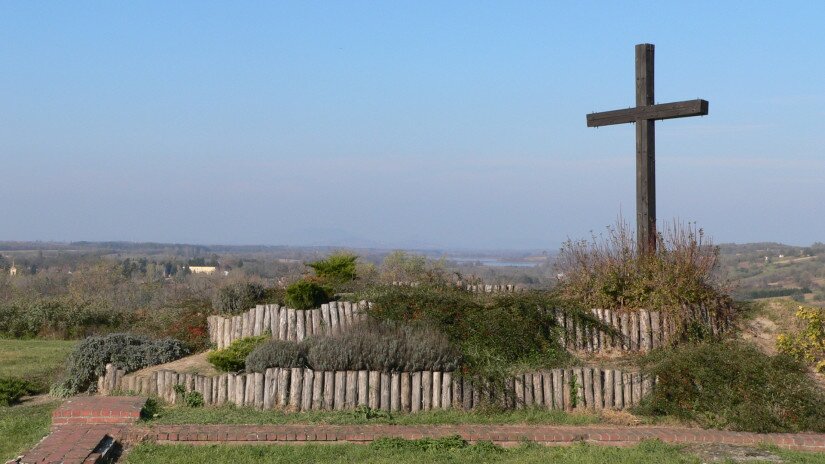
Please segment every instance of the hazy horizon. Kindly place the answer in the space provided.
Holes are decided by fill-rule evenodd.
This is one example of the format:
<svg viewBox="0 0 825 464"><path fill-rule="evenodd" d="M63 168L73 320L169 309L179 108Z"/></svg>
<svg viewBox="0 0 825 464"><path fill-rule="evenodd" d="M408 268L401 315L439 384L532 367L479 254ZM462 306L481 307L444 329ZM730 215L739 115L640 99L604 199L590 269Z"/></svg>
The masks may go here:
<svg viewBox="0 0 825 464"><path fill-rule="evenodd" d="M278 4L187 2L104 3L57 3L9 2L0 4L0 159L4 174L0 186L0 241L119 241L237 245L311 245L488 250L556 250L566 238L587 238L614 223L620 213L630 221L635 215L635 133L631 124L590 130L585 124L586 113L630 107L634 102L634 44L648 42L656 45L656 101L663 102L702 98L710 102L709 116L656 123L657 203L660 223L678 218L701 226L716 243L778 242L803 246L825 240L825 190L823 57L825 4L812 2L652 4L648 2L512 3L451 2Z"/></svg>

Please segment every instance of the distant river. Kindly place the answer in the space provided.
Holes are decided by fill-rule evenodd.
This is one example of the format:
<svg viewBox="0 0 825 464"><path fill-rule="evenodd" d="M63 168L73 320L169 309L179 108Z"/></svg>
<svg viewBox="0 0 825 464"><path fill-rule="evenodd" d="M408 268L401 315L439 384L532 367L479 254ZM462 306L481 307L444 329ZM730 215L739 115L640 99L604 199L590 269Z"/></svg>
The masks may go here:
<svg viewBox="0 0 825 464"><path fill-rule="evenodd" d="M535 262L521 261L503 261L493 258L464 258L450 257L449 260L462 264L473 264L477 263L484 266L495 267L536 267L539 263Z"/></svg>

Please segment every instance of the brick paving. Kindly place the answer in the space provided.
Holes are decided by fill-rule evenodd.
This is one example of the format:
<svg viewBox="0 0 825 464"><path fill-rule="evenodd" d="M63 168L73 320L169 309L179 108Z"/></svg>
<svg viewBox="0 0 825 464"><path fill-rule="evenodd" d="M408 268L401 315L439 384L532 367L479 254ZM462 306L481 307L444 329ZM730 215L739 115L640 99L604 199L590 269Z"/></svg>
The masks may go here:
<svg viewBox="0 0 825 464"><path fill-rule="evenodd" d="M125 436L129 426L139 419L141 410L146 401L144 397L76 397L68 400L53 412L51 433L20 459L10 462L31 463L97 463L111 442L122 440Z"/></svg>
<svg viewBox="0 0 825 464"><path fill-rule="evenodd" d="M454 425L432 426L366 425L158 425L147 427L134 426L127 432L127 440L132 443L147 440L162 443L188 443L192 444L213 443L275 444L282 443L296 444L309 442L322 443L367 443L379 437L397 437L409 439L458 435L469 441L488 440L498 444L511 445L527 440L546 445L562 445L582 441L599 445L630 446L649 439L658 439L664 442L678 444L719 443L734 445L757 445L761 443L772 444L785 449L825 452L825 434L802 433L796 434L764 434L672 427L642 426L559 426L537 425Z"/></svg>
<svg viewBox="0 0 825 464"><path fill-rule="evenodd" d="M410 439L458 435L471 442L486 440L506 446L527 440L546 445L563 445L578 442L615 446L631 446L644 440L657 439L667 443L684 444L718 443L730 445L744 445L771 444L790 450L825 452L825 434L804 433L794 434L763 434L673 427L631 426L471 425L410 426L392 425L303 425L299 424L277 425L143 425L135 423L146 400L141 397L79 397L68 400L54 412L51 433L18 461L22 463L56 463L77 464L98 462L107 445L115 441L127 444L149 441L160 443L204 444L209 443L254 444L351 443L364 444L381 437L396 437Z"/></svg>

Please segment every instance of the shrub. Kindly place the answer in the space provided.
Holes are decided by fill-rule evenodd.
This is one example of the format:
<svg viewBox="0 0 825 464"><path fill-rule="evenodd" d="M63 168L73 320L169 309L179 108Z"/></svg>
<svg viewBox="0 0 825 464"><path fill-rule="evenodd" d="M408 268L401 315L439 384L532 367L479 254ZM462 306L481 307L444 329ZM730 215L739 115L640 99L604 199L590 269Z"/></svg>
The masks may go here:
<svg viewBox="0 0 825 464"><path fill-rule="evenodd" d="M153 340L145 336L123 333L116 333L103 336L89 337L82 341L68 358L65 378L61 386L73 393L85 391L92 387L95 380L104 373L105 365L110 363L123 370L130 372L150 366L170 362L187 355L189 352L182 342L170 338Z"/></svg>
<svg viewBox="0 0 825 464"><path fill-rule="evenodd" d="M245 367L247 372L256 372L263 373L267 368L274 367L285 367L283 368L303 367L307 367L307 344L283 340L271 339L256 346L247 356L245 360Z"/></svg>
<svg viewBox="0 0 825 464"><path fill-rule="evenodd" d="M18 299L0 304L0 335L15 338L51 337L67 339L81 337L102 329L111 330L128 324L131 320L129 315L112 309L109 305L101 301L67 297L49 297L30 299Z"/></svg>
<svg viewBox="0 0 825 464"><path fill-rule="evenodd" d="M814 366L818 372L825 373L825 309L799 306L794 315L803 326L802 332L795 334L780 334L777 339L777 347L779 351L793 357L797 360Z"/></svg>
<svg viewBox="0 0 825 464"><path fill-rule="evenodd" d="M28 381L23 379L12 377L0 378L0 406L10 406L17 403L21 397L35 393L37 389L35 385Z"/></svg>
<svg viewBox="0 0 825 464"><path fill-rule="evenodd" d="M246 359L246 367L248 372L262 372L271 367L308 367L314 370L378 370L387 372L394 371L419 371L423 370L452 371L457 369L461 361L461 354L442 333L420 324L383 323L372 321L360 323L345 333L328 336L312 337L300 342L272 340L257 347Z"/></svg>
<svg viewBox="0 0 825 464"><path fill-rule="evenodd" d="M187 392L185 386L181 384L176 384L173 388L177 397L183 398L183 402L187 407L194 408L202 407L205 405L203 395L199 392L195 391L191 391Z"/></svg>
<svg viewBox="0 0 825 464"><path fill-rule="evenodd" d="M213 301L213 306L218 312L226 314L237 314L245 311L259 303L262 303L266 295L266 290L261 284L250 282L243 282L224 286L219 289Z"/></svg>
<svg viewBox="0 0 825 464"><path fill-rule="evenodd" d="M328 293L324 287L317 283L305 279L294 283L287 288L285 300L287 306L297 309L307 309L316 308L329 301Z"/></svg>
<svg viewBox="0 0 825 464"><path fill-rule="evenodd" d="M324 259L306 264L315 271L316 276L324 281L335 284L339 284L354 280L356 279L356 262L358 258L355 254L345 253L335 253Z"/></svg>
<svg viewBox="0 0 825 464"><path fill-rule="evenodd" d="M603 239L594 238L590 241L566 241L555 264L563 277L558 289L561 297L584 307L599 308L655 309L679 314L676 338L690 338L694 320L700 315L692 309L702 306L719 318L727 319L733 314L732 302L716 274L719 250L705 237L702 229L696 229L676 223L657 236L657 250L653 253L640 253L630 228L621 219L615 227L609 227L607 237Z"/></svg>
<svg viewBox="0 0 825 464"><path fill-rule="evenodd" d="M496 376L501 380L514 369L558 367L568 362L571 356L559 345L561 331L550 309L557 308L584 326L602 326L589 314L573 306L562 306L562 302L552 292L534 291L512 294L476 294L451 285L422 284L418 286L380 286L362 296L373 303L368 314L379 320L402 322L421 322L445 334L448 340L460 350L464 366L468 373L486 376Z"/></svg>
<svg viewBox="0 0 825 464"><path fill-rule="evenodd" d="M640 411L647 414L670 415L695 421L704 427L763 432L825 431L825 395L806 374L804 367L786 355L768 356L752 345L737 341L685 345L674 349L655 352L642 359L642 366L645 371L658 379L652 394L643 400Z"/></svg>
<svg viewBox="0 0 825 464"><path fill-rule="evenodd" d="M210 352L206 359L217 369L224 372L236 372L244 369L246 357L259 345L269 339L269 335L262 335L254 337L247 337L236 340L227 347L223 349Z"/></svg>

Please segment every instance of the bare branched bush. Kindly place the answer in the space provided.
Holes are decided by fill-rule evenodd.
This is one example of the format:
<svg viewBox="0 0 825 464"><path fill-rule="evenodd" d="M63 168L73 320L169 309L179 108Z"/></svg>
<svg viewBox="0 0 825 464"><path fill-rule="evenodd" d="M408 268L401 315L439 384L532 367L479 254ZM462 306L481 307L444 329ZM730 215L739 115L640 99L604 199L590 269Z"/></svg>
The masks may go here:
<svg viewBox="0 0 825 464"><path fill-rule="evenodd" d="M699 308L717 318L729 319L732 308L731 299L727 296L728 286L720 280L716 272L720 253L700 227L675 221L657 235L657 250L651 253L640 253L636 243L633 230L620 218L615 226L608 227L605 235L579 241L569 240L563 245L556 265L563 279L558 289L563 298L592 308L637 309L643 308L682 313L683 332L687 329Z"/></svg>

